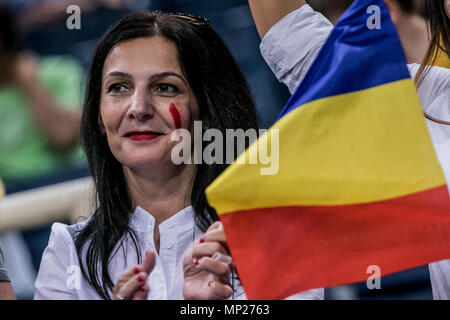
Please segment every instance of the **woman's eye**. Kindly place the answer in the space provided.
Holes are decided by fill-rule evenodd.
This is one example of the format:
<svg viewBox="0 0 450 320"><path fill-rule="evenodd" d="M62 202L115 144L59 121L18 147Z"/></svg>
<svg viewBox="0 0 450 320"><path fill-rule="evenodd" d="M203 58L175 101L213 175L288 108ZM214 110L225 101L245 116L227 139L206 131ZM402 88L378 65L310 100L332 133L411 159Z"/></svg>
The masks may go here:
<svg viewBox="0 0 450 320"><path fill-rule="evenodd" d="M162 83L157 85L156 86L156 91L163 93L173 93L178 92L178 88L174 86L169 84Z"/></svg>
<svg viewBox="0 0 450 320"><path fill-rule="evenodd" d="M107 90L107 93L123 93L127 91L129 89L123 84L119 83L115 83L115 84L110 85Z"/></svg>

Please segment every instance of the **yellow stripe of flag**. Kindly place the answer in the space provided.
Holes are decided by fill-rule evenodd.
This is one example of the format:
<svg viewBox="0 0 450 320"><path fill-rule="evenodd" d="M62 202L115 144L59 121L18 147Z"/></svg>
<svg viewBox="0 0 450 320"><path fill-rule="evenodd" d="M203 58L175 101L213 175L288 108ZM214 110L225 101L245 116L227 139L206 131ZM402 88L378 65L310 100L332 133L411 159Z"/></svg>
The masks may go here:
<svg viewBox="0 0 450 320"><path fill-rule="evenodd" d="M274 175L261 175L262 163L253 164L232 165L206 189L207 199L219 214L249 209L301 205L335 205L358 204L391 199L445 185L444 176L436 158L417 95L413 94L406 96L401 93L416 91L412 79L406 79L364 90L316 100L294 110L282 118L264 135L240 156L248 159L251 154L258 153L258 145L265 145L270 137L270 130L280 129L279 154L279 172ZM244 197L240 198L240 186L252 186L250 190L246 189ZM312 128L310 132L298 129L308 127ZM386 127L384 123L391 123L391 127Z"/></svg>

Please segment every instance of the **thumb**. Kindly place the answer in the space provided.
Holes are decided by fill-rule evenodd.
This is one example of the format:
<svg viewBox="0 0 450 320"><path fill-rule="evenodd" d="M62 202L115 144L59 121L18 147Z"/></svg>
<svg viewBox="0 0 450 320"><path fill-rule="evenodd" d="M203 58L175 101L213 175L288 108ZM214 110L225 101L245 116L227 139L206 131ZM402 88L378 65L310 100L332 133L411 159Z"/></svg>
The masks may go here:
<svg viewBox="0 0 450 320"><path fill-rule="evenodd" d="M148 273L146 274L150 274L154 267L156 261L156 257L153 251L146 251L145 256L145 258L141 265L141 266L143 270L141 271Z"/></svg>

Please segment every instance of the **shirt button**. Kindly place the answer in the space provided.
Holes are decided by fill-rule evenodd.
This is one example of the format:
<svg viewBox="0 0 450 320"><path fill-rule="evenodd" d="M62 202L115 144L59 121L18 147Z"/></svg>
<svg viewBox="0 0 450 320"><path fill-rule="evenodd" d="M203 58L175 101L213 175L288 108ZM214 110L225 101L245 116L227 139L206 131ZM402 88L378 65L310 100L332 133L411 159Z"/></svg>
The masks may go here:
<svg viewBox="0 0 450 320"><path fill-rule="evenodd" d="M167 249L171 249L173 247L173 243L172 245L171 243L167 245Z"/></svg>
<svg viewBox="0 0 450 320"><path fill-rule="evenodd" d="M171 223L169 223L168 226L169 229L173 229L174 225Z"/></svg>

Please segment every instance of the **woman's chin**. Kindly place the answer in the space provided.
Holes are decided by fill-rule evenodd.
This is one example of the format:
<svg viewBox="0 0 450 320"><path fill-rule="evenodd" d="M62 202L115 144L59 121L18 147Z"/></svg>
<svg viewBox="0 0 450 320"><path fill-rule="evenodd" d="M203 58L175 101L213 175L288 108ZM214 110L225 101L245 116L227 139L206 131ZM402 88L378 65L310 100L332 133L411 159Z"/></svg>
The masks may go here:
<svg viewBox="0 0 450 320"><path fill-rule="evenodd" d="M130 168L131 169L147 169L156 168L160 166L164 166L167 167L168 165L167 161L164 159L162 159L161 155L155 155L154 157L150 156L146 155L148 156L140 157L136 157L132 159L128 159L124 164L126 166Z"/></svg>
<svg viewBox="0 0 450 320"><path fill-rule="evenodd" d="M167 149L169 148L163 147L161 149L160 145L141 146L137 147L132 145L127 145L115 155L118 160L124 165L131 168L142 168L163 165L167 166L171 160L170 155L170 150Z"/></svg>

